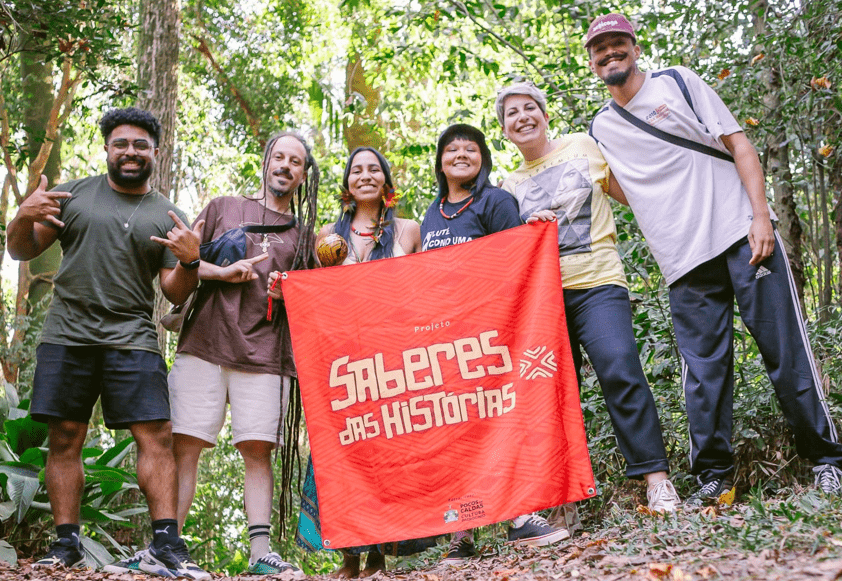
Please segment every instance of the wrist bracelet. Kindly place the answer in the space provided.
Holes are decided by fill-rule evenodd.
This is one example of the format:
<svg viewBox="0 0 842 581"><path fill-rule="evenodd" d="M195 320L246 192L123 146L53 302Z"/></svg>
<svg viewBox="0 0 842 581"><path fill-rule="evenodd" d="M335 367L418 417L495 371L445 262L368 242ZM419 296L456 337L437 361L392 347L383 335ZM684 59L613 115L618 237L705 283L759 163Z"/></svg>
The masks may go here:
<svg viewBox="0 0 842 581"><path fill-rule="evenodd" d="M188 270L194 270L198 268L199 268L201 260L197 258L197 259L191 262L187 263L180 261L179 262L183 269Z"/></svg>

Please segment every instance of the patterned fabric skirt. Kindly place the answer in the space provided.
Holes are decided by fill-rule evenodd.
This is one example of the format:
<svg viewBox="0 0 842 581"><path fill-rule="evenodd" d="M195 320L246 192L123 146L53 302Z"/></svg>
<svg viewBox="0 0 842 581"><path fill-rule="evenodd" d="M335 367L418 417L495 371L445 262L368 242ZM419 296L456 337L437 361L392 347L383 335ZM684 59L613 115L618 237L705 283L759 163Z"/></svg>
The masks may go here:
<svg viewBox="0 0 842 581"><path fill-rule="evenodd" d="M309 457L301 499L301 508L296 536L296 543L307 551L312 552L324 549L322 542L318 500L312 458ZM436 536L426 538L346 548L341 551L354 555L370 552L377 552L384 555L401 556L410 555L421 552L435 545Z"/></svg>

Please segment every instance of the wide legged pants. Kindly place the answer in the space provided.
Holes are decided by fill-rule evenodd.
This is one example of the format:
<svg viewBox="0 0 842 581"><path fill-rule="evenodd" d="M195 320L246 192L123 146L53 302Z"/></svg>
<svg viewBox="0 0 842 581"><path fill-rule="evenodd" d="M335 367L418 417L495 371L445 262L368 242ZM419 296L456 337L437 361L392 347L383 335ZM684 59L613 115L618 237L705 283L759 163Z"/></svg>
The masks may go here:
<svg viewBox="0 0 842 581"><path fill-rule="evenodd" d="M816 463L842 466L842 450L824 398L782 241L777 231L774 253L758 266L748 264L752 254L747 238L737 242L724 253L700 265L670 286L671 313L682 361L682 378L690 431L690 451L691 471L705 481L727 475L733 470L732 421L734 382L733 322L735 297L743 322L756 342L786 419L795 436L797 454Z"/></svg>
<svg viewBox="0 0 842 581"><path fill-rule="evenodd" d="M585 350L593 366L602 390L619 448L627 462L626 473L629 478L641 479L647 473L669 470L655 403L641 366L632 327L632 316L628 292L625 288L614 285L604 285L589 289L564 290L565 311L574 364L578 376L582 361L580 346Z"/></svg>

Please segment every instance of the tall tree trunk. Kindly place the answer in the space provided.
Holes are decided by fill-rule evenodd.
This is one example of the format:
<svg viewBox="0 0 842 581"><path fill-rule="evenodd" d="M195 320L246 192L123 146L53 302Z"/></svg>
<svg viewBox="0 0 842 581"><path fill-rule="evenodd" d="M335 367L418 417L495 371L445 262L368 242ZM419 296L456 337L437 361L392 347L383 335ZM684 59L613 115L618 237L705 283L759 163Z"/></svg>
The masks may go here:
<svg viewBox="0 0 842 581"><path fill-rule="evenodd" d="M831 304L833 288L832 281L834 261L831 251L830 215L829 211L831 202L827 189L827 181L825 175L825 163L817 153L814 162L818 184L818 196L821 212L821 243L825 251L821 258L823 265L820 299L820 313L819 320L823 323L828 322L830 317L828 308Z"/></svg>
<svg viewBox="0 0 842 581"><path fill-rule="evenodd" d="M779 69L780 63L773 58L767 58L760 62L769 64L764 76L767 91L763 99L768 113L769 124L778 129L768 134L765 145L766 156L765 163L767 175L771 176L775 210L779 220L778 226L792 270L802 312L805 312L804 296L805 278L803 256L803 230L797 211L795 192L792 185L793 179L789 162L789 147L786 132L786 124L782 114L780 96L782 89L781 78ZM756 36L762 39L766 31L766 12L768 8L766 0L758 0L754 5L754 24ZM763 46L757 46L757 52L763 52Z"/></svg>
<svg viewBox="0 0 842 581"><path fill-rule="evenodd" d="M24 114L29 162L34 162L46 138L46 131L50 118L50 113L54 103L52 65L44 62L44 55L24 51L21 56L21 71L25 108ZM32 276L32 282L28 292L28 302L33 307L52 291L52 275L57 271L61 258L61 253L59 244L55 244L38 257L29 262L29 269ZM48 187L54 187L59 182L61 167L61 133L53 142L47 162L42 172L48 179Z"/></svg>
<svg viewBox="0 0 842 581"><path fill-rule="evenodd" d="M835 200L833 213L834 217L835 235L835 243L837 251L837 266L841 274L842 272L842 152L836 151L834 160L830 164L830 183ZM842 300L842 274L837 277L837 300Z"/></svg>
<svg viewBox="0 0 842 581"><path fill-rule="evenodd" d="M61 133L56 133L52 139L50 151L43 169L38 170L35 161L42 149L42 144L50 140L47 129L51 121L51 112L54 106L53 69L51 63L45 63L43 54L23 51L20 60L20 69L24 108L24 116L29 168L47 176L49 188L58 184L60 178L61 156ZM55 243L38 257L28 262L20 262L18 269L18 285L16 305L16 330L12 341L21 343L40 332L46 310L46 299L52 291L52 279L58 268L61 260L60 244ZM9 375L16 376L22 361L14 361L9 367ZM20 326L24 316L31 316L31 323L27 326ZM32 184L32 175L28 180Z"/></svg>
<svg viewBox="0 0 842 581"><path fill-rule="evenodd" d="M180 18L177 0L141 0L140 23L138 41L138 83L141 89L138 101L138 107L149 111L159 119L162 128L156 170L152 178L152 187L171 199L174 195L175 176L174 169L175 152L175 140L178 86L178 63ZM156 292L155 317L156 322L168 310L168 303L158 288ZM166 331L158 324L159 345L163 354L166 346Z"/></svg>

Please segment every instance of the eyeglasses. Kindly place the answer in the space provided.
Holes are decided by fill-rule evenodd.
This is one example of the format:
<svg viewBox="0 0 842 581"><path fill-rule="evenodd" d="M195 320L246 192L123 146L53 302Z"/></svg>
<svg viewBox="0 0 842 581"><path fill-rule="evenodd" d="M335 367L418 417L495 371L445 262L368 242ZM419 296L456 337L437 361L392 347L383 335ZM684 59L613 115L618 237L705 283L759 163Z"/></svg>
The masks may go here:
<svg viewBox="0 0 842 581"><path fill-rule="evenodd" d="M127 150L130 144L131 144L136 152L145 152L151 150L151 144L145 140L137 140L131 141L124 139L115 139L108 144L117 152L122 152Z"/></svg>

